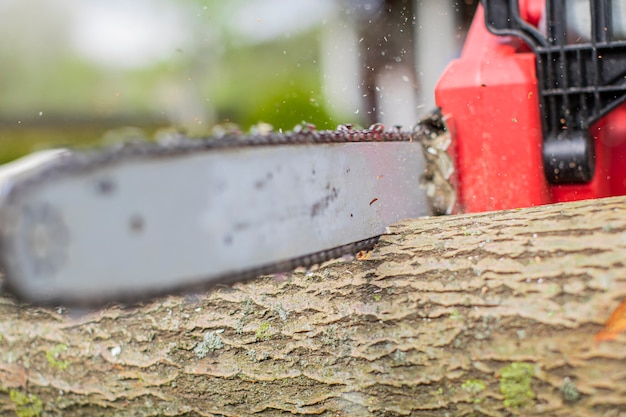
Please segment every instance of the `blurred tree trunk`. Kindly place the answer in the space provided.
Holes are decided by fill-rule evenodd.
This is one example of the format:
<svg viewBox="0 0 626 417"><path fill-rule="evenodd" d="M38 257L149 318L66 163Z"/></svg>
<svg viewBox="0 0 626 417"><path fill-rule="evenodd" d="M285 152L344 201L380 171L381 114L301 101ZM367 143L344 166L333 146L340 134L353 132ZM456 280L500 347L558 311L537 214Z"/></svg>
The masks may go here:
<svg viewBox="0 0 626 417"><path fill-rule="evenodd" d="M392 96L391 91L385 91L384 76L399 77L404 77L405 91L416 99L417 87L417 79L415 67L414 45L415 23L415 2L411 0L378 0L380 1L361 2L361 7L357 12L357 30L359 41L361 64L361 87L363 106L368 123L382 122L381 108L384 100ZM388 108L384 111L392 112L393 108ZM416 115L411 122L417 121L417 112Z"/></svg>
<svg viewBox="0 0 626 417"><path fill-rule="evenodd" d="M0 414L25 416L84 416L88 415L179 416L311 415L332 416L497 416L520 415L571 416L620 415L626 411L626 336L620 334L626 315L615 310L626 295L626 198L616 198L502 212L410 220L391 228L374 251L355 260L339 259L312 270L268 277L192 296L173 296L126 308L114 306L98 311L81 312L21 305L6 295L0 298Z"/></svg>
<svg viewBox="0 0 626 417"><path fill-rule="evenodd" d="M402 124L410 127L425 113L434 108L434 91L437 81L450 60L458 54L477 5L478 0L465 0L461 2L448 0L342 0L356 17L353 21L359 41L361 109L368 123Z"/></svg>

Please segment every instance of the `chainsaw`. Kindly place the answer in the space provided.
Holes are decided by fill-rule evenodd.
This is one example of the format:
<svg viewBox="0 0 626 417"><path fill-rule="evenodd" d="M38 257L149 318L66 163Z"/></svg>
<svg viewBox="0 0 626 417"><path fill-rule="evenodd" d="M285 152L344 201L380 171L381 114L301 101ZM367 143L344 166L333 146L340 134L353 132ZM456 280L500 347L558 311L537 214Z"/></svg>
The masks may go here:
<svg viewBox="0 0 626 417"><path fill-rule="evenodd" d="M626 105L626 8L622 2L607 0L483 0L475 15L462 55L445 69L435 91L438 108L409 129L387 128L378 123L365 130L344 125L333 131L319 131L309 125L300 125L290 133L228 134L218 138L192 139L176 134L160 142L132 142L98 150L49 150L30 155L0 168L0 257L6 288L23 300L42 304L95 305L111 301L132 301L183 290L189 291L311 265L372 247L392 222L419 216L508 209L582 199L626 194Z"/></svg>

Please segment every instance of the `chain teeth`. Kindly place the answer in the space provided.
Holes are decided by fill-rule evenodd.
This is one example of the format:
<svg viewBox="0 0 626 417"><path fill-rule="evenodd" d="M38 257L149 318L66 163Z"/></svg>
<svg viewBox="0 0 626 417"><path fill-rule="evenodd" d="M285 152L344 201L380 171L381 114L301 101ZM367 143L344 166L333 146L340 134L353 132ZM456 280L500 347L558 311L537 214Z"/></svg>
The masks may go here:
<svg viewBox="0 0 626 417"><path fill-rule="evenodd" d="M452 142L443 117L440 112L435 112L420 121L417 125L421 132L420 137L426 164L426 168L421 180L421 185L425 188L432 214L437 215L447 215L458 211L458 200L456 188L454 185L455 165L448 151Z"/></svg>

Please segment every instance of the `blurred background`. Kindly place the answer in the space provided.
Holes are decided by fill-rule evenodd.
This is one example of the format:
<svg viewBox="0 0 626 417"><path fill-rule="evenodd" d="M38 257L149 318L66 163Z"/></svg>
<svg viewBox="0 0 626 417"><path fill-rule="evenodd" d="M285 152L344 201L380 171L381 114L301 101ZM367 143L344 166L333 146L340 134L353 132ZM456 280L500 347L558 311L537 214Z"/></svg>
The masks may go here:
<svg viewBox="0 0 626 417"><path fill-rule="evenodd" d="M434 106L433 86L447 63L459 54L477 0L85 0L0 0L0 164L41 148L82 145L122 140L131 135L154 136L155 132L172 129L200 137L239 126L244 131L261 122L286 131L305 120L321 128L334 129L338 123L369 124L373 122L409 126Z"/></svg>

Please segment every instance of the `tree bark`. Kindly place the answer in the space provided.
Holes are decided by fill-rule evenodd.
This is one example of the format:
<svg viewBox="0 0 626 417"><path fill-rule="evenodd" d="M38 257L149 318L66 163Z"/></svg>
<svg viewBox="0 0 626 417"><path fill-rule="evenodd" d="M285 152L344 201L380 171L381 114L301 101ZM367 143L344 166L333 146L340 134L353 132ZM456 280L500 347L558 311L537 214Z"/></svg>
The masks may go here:
<svg viewBox="0 0 626 417"><path fill-rule="evenodd" d="M391 227L375 250L356 259L337 259L312 270L272 276L195 295L166 297L131 307L112 306L95 312L25 306L5 295L0 298L0 415L41 416L131 415L136 416L241 416L249 415L398 416L614 416L626 414L626 336L621 333L626 315L619 306L626 296L626 198L614 198L510 211L411 220Z"/></svg>

